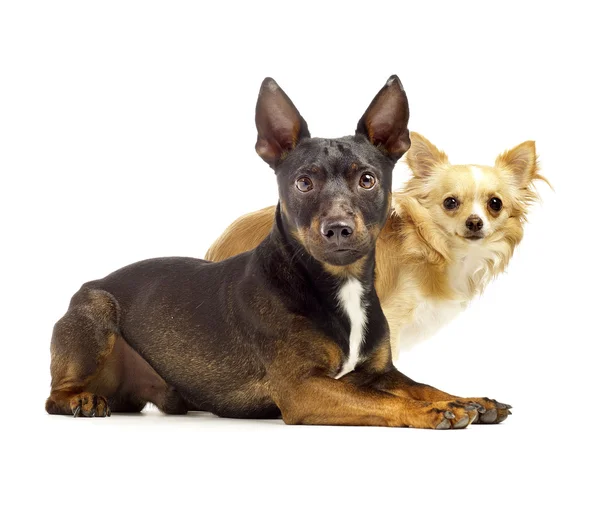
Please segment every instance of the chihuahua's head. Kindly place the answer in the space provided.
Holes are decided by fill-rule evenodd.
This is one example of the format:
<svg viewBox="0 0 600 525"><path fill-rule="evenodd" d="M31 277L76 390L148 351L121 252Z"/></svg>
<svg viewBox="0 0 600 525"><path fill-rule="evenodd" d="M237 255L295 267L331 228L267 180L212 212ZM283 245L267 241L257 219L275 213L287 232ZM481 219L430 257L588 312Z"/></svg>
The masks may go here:
<svg viewBox="0 0 600 525"><path fill-rule="evenodd" d="M258 134L256 151L274 170L277 176L282 224L288 234L295 238L307 252L320 262L334 266L347 266L361 259L375 248L376 239L387 218L391 201L392 170L396 162L411 146L407 127L409 114L407 97L398 76L392 76L376 96L360 120L354 135L336 139L311 138L307 124L289 98L272 78L265 79L261 87L256 108L256 123Z"/></svg>
<svg viewBox="0 0 600 525"><path fill-rule="evenodd" d="M432 220L451 238L464 245L485 243L489 240L499 240L505 235L513 236L516 245L522 236L522 227L529 204L537 197L532 185L535 180L545 180L538 172L535 143L527 141L498 156L494 166L466 165L452 165L447 156L424 137L413 132L411 136L412 146L407 156L407 162L414 175L406 185L406 193L414 197L427 209Z"/></svg>

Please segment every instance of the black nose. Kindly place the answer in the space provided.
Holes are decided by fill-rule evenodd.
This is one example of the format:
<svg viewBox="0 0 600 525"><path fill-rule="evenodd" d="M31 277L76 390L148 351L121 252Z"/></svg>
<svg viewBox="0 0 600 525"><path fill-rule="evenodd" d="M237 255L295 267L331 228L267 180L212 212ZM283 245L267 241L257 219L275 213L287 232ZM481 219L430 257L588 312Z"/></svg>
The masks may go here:
<svg viewBox="0 0 600 525"><path fill-rule="evenodd" d="M481 230L483 226L483 221L479 216L475 215L472 215L467 218L466 222L466 226L469 230L473 232L477 232Z"/></svg>
<svg viewBox="0 0 600 525"><path fill-rule="evenodd" d="M348 239L353 235L354 227L353 221L347 219L345 220L336 220L324 221L321 225L321 232L326 240L339 244L343 241Z"/></svg>

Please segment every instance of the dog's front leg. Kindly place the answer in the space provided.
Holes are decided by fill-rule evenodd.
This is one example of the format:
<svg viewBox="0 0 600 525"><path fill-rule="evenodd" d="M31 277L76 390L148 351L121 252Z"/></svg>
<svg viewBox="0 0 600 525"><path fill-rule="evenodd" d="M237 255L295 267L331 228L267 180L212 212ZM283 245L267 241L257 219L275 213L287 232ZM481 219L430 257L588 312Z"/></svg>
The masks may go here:
<svg viewBox="0 0 600 525"><path fill-rule="evenodd" d="M274 398L282 414L283 420L288 424L379 426L410 427L436 429L463 428L457 423L469 418L466 408L444 401L432 403L399 396L367 386L360 386L326 376L315 375L298 382L287 381L278 388L274 388Z"/></svg>
<svg viewBox="0 0 600 525"><path fill-rule="evenodd" d="M416 400L436 403L444 401L459 406L465 407L471 410L476 409L478 413L473 422L478 423L498 423L505 420L510 413L511 406L486 397L479 397L467 398L450 394L426 384L416 382L393 367L385 372L375 376L367 370L359 370L347 375L343 379L354 384L367 385L378 390L386 392L402 397L406 397Z"/></svg>

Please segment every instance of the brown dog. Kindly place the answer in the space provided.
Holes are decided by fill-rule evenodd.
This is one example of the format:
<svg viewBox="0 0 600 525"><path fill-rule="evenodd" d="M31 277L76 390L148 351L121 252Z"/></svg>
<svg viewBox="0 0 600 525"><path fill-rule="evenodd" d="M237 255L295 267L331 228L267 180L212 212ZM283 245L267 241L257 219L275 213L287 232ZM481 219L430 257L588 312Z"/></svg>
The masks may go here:
<svg viewBox="0 0 600 525"><path fill-rule="evenodd" d="M165 413L183 413L189 410L208 410L220 416L249 418L282 417L286 423L409 426L423 428L465 428L477 415L497 422L508 415L508 406L486 399L459 399L407 378L392 365L388 326L374 289L375 242L390 212L392 168L409 146L407 98L398 77L391 77L359 121L355 135L334 140L311 138L306 123L290 100L271 78L263 82L256 107L257 152L276 172L280 198L271 234L255 249L217 264L190 258L164 258L138 262L83 286L73 297L67 313L55 326L51 347L52 390L45 407L49 413L92 417L110 415L111 411L139 411L149 400Z"/></svg>

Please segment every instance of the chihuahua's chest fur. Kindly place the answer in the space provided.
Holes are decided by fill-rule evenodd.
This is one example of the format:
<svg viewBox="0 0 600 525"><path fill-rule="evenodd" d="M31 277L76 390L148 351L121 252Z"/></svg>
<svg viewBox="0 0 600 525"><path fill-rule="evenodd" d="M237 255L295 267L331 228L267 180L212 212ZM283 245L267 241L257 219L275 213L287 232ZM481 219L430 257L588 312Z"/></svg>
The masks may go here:
<svg viewBox="0 0 600 525"><path fill-rule="evenodd" d="M459 315L467 306L467 301L456 301L417 296L415 299L415 307L410 318L405 324L400 327L396 340L395 353L402 351L408 350L420 342L428 338Z"/></svg>
<svg viewBox="0 0 600 525"><path fill-rule="evenodd" d="M491 247L474 244L464 249L454 251L454 261L436 269L430 266L413 267L399 276L399 288L406 290L404 300L400 302L394 301L386 302L382 304L386 317L396 319L397 323L390 322L392 333L392 343L394 354L411 348L420 342L428 338L459 315L464 310L475 295L482 292L484 287L495 274L499 263L498 253ZM438 294L423 284L435 280L439 281L444 294ZM436 271L439 275L431 275Z"/></svg>

